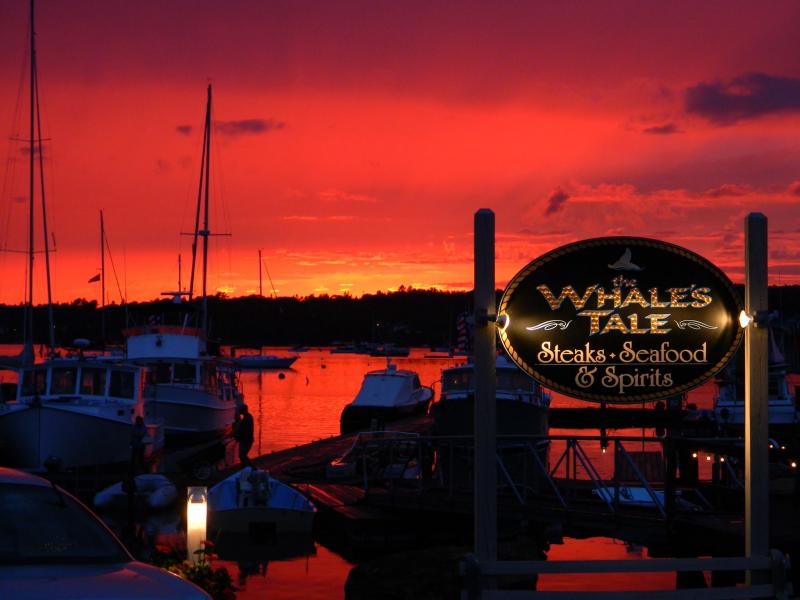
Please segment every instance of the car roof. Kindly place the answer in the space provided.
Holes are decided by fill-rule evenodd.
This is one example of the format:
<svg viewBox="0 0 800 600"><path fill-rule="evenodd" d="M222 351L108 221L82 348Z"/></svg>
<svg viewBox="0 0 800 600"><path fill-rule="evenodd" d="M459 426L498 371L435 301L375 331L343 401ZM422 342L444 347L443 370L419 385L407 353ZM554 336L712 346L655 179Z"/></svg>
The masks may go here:
<svg viewBox="0 0 800 600"><path fill-rule="evenodd" d="M44 487L48 487L52 484L45 479L35 475L26 472L8 468L0 467L0 484L32 485L36 485Z"/></svg>

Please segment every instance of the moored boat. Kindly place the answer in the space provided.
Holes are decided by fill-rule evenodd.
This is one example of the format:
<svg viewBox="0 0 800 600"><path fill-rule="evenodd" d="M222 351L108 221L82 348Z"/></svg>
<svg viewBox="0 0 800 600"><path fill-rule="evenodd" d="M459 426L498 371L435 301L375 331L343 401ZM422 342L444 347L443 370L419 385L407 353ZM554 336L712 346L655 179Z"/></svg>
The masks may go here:
<svg viewBox="0 0 800 600"><path fill-rule="evenodd" d="M429 387L421 385L418 374L414 371L398 369L396 364L389 362L386 368L368 372L364 377L359 391L354 400L343 409L340 419L340 429L342 434L369 429L372 422L383 424L414 414L426 414L433 398L433 390Z"/></svg>
<svg viewBox="0 0 800 600"><path fill-rule="evenodd" d="M0 404L0 436L4 441L0 456L3 465L33 470L54 470L86 466L130 462L132 429L136 416L142 416L141 370L132 365L105 358L77 356L51 359L20 370L16 400ZM149 430L158 438L157 426L151 424Z"/></svg>
<svg viewBox="0 0 800 600"><path fill-rule="evenodd" d="M545 435L548 431L548 413L550 398L540 385L523 372L513 363L504 356L498 356L496 360L496 418L498 434L521 435ZM474 397L475 389L474 364L470 362L443 370L441 383L442 387L439 401L433 404L431 411L434 417L435 428L438 435L471 435L474 431Z"/></svg>
<svg viewBox="0 0 800 600"><path fill-rule="evenodd" d="M137 505L143 508L154 511L166 509L174 503L177 497L177 490L175 485L166 475L155 473L147 473L138 475L132 479L134 500ZM120 481L98 492L94 497L93 503L96 508L107 510L119 510L127 508L129 500L129 494L124 481Z"/></svg>
<svg viewBox="0 0 800 600"><path fill-rule="evenodd" d="M191 327L159 325L125 329L127 359L144 367L147 373L144 389L145 412L146 418L163 420L168 444L200 442L218 437L231 430L237 405L243 401L234 364L219 357L210 355L205 337L200 329Z"/></svg>
<svg viewBox="0 0 800 600"><path fill-rule="evenodd" d="M262 534L266 529L277 535L311 533L316 507L298 491L269 476L268 472L250 467L245 467L211 488L208 493L209 521L209 533L213 537L219 534Z"/></svg>
<svg viewBox="0 0 800 600"><path fill-rule="evenodd" d="M231 358L232 362L238 367L242 369L287 369L291 367L293 363L297 360L298 356L284 356L264 355L246 354Z"/></svg>

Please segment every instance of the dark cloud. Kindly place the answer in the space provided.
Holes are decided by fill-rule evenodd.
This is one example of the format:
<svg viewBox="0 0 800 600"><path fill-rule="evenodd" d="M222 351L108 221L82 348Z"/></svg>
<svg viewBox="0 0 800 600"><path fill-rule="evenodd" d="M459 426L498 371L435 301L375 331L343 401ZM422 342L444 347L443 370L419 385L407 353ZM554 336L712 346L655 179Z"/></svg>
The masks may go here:
<svg viewBox="0 0 800 600"><path fill-rule="evenodd" d="M685 106L688 113L698 115L718 125L731 125L741 120L755 118L774 113L800 110L800 79L794 78L773 76L762 73L748 73L735 78L729 82L704 82L687 89L685 96Z"/></svg>
<svg viewBox="0 0 800 600"><path fill-rule="evenodd" d="M216 121L215 126L220 135L233 136L248 134L258 135L267 133L270 131L283 129L286 123L272 119L243 119L245 120L227 121Z"/></svg>
<svg viewBox="0 0 800 600"><path fill-rule="evenodd" d="M191 125L179 125L177 126L176 127L176 131L181 134L187 136L191 134L192 130L193 129Z"/></svg>
<svg viewBox="0 0 800 600"><path fill-rule="evenodd" d="M551 215L561 210L565 202L569 199L569 195L559 187L554 190L550 195L547 202L547 206L545 211L545 215Z"/></svg>
<svg viewBox="0 0 800 600"><path fill-rule="evenodd" d="M668 135L673 134L680 133L680 130L677 124L673 123L668 123L663 125L649 127L643 130L643 133L655 135Z"/></svg>
<svg viewBox="0 0 800 600"><path fill-rule="evenodd" d="M721 197L742 196L752 192L753 188L747 185L728 184L724 184L717 187L705 190L701 195L706 197L717 198Z"/></svg>

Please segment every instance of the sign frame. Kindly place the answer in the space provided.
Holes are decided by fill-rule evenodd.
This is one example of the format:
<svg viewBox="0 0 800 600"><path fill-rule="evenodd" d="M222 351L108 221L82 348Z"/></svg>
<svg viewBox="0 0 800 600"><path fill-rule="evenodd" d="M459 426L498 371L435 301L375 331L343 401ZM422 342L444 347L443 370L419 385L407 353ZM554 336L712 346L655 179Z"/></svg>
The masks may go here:
<svg viewBox="0 0 800 600"><path fill-rule="evenodd" d="M498 309L498 331L501 342L509 357L525 372L547 388L588 402L616 404L633 404L660 400L684 393L708 381L730 361L741 344L745 331L738 325L737 317L742 308L742 302L731 281L724 272L707 259L692 251L668 242L643 237L613 236L587 239L565 245L554 249L531 261L512 278L503 293ZM629 394L622 397L618 394L589 392L579 389L577 385L569 386L542 373L528 356L523 356L509 339L507 330L509 323L508 309L514 298L514 294L521 284L545 267L552 267L553 262L580 251L600 250L611 246L630 249L645 248L670 254L693 263L710 275L709 279L715 283L714 291L724 292L724 304L736 313L730 315L731 326L736 328L732 341L712 364L699 375L660 390ZM633 268L642 269L633 264Z"/></svg>

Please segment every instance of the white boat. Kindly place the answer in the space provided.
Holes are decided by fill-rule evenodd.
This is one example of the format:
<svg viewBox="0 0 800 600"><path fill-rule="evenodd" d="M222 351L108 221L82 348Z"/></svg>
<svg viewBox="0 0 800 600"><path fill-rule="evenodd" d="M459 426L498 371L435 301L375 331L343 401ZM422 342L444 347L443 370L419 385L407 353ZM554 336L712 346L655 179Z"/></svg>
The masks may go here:
<svg viewBox="0 0 800 600"><path fill-rule="evenodd" d="M245 354L231 358L232 362L238 367L242 369L287 369L291 367L293 363L297 360L298 356L282 356L251 354Z"/></svg>
<svg viewBox="0 0 800 600"><path fill-rule="evenodd" d="M133 480L134 486L134 500L138 506L154 511L166 509L174 503L177 497L177 490L175 485L166 475L155 473L138 474ZM94 497L93 503L96 508L106 510L118 509L118 510L127 508L129 499L125 483L120 481L98 492Z"/></svg>
<svg viewBox="0 0 800 600"><path fill-rule="evenodd" d="M496 358L496 412L497 432L501 434L542 435L548 432L548 413L550 398L540 385L522 371L503 354ZM441 382L442 387L440 398L432 407L436 432L440 435L469 435L473 434L475 381L474 376L474 364L470 362L443 370Z"/></svg>
<svg viewBox="0 0 800 600"><path fill-rule="evenodd" d="M291 487L269 476L268 472L250 467L245 467L211 488L208 494L209 522L209 535L213 538L219 534L245 534L270 530L277 535L311 533L316 507L300 493Z"/></svg>
<svg viewBox="0 0 800 600"><path fill-rule="evenodd" d="M205 174L200 181L192 248L192 265L189 291L162 292L178 301L185 295L191 302L194 298L195 270L199 238L202 238L202 291L199 295L201 309L196 327L190 326L187 317L179 324L172 326L159 322L125 331L127 358L147 367L148 373L145 390L145 407L148 417L164 419L168 445L200 442L220 436L230 431L234 421L236 408L243 400L237 378L237 372L232 363L219 357L218 348L211 348L208 340L207 271L208 239L211 234L209 223L209 196L212 108L212 89L210 84L207 89L207 102L200 172ZM199 216L205 214L201 224Z"/></svg>
<svg viewBox="0 0 800 600"><path fill-rule="evenodd" d="M398 369L396 364L388 362L386 368L368 372L364 377L361 387L354 400L343 409L340 419L340 429L342 434L371 429L371 423L385 423L414 414L426 414L433 398L432 388L421 385L418 374L414 371Z"/></svg>
<svg viewBox="0 0 800 600"><path fill-rule="evenodd" d="M130 462L132 429L136 416L142 415L141 372L136 366L102 358L77 356L70 358L55 358L20 370L16 397L14 401L0 404L0 461L7 466L32 470L54 470L94 465ZM150 424L147 431L158 443L159 433L158 426Z"/></svg>
<svg viewBox="0 0 800 600"><path fill-rule="evenodd" d="M160 325L126 329L126 359L146 368L147 373L144 388L145 418L163 420L168 444L188 442L201 442L224 434L230 430L234 421L236 408L242 401L236 370L230 362L209 354L205 337L200 329L191 327Z"/></svg>

